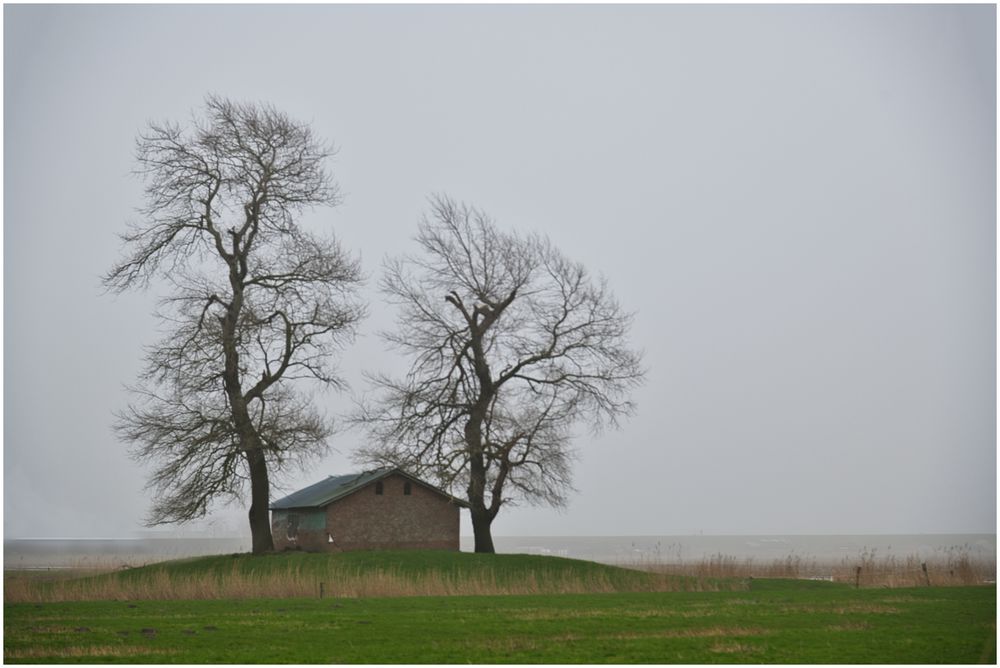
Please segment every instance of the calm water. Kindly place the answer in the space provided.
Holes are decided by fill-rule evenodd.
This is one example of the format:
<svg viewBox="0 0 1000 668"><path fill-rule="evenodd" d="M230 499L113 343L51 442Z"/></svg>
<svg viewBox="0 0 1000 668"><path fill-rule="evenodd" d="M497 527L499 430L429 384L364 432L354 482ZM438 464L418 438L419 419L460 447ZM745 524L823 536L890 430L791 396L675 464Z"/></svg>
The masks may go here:
<svg viewBox="0 0 1000 668"><path fill-rule="evenodd" d="M136 566L164 560L215 554L224 554L249 551L252 547L249 538L140 538L134 539L18 539L4 540L4 569L93 568Z"/></svg>
<svg viewBox="0 0 1000 668"><path fill-rule="evenodd" d="M996 534L934 534L930 535L764 536L633 536L611 537L494 537L497 552L510 553L548 554L615 564L633 564L637 562L662 562L673 563L702 560L717 555L766 563L791 556L823 563L835 563L873 552L877 559L889 556L904 558L912 556L928 559L938 556L947 557L950 552L963 551L973 558L991 560L996 559ZM462 550L472 551L474 543L471 536L462 536Z"/></svg>
<svg viewBox="0 0 1000 668"><path fill-rule="evenodd" d="M497 552L550 555L592 560L611 564L670 563L697 561L719 555L765 563L791 556L821 563L836 563L873 552L876 558L917 556L923 559L945 557L960 550L976 560L996 561L996 534L934 534L930 535L798 536L627 536L605 537L494 537ZM176 558L250 551L249 538L148 538L131 540L109 539L17 539L4 541L4 565L5 569L129 566ZM462 551L473 551L472 536L462 536Z"/></svg>

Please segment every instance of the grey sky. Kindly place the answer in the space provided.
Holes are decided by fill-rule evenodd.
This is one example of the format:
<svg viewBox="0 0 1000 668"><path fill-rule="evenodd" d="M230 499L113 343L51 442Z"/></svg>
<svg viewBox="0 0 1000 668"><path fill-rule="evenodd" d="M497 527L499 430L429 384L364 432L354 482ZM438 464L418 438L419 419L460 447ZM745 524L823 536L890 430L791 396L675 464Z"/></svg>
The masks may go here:
<svg viewBox="0 0 1000 668"><path fill-rule="evenodd" d="M346 379L362 390L361 369L402 369L373 333L393 321L374 289L383 256L406 251L429 194L441 191L489 211L502 226L545 232L565 253L606 276L624 305L637 312L633 341L646 352L649 379L637 396L640 412L619 431L580 438L575 494L565 511L526 507L502 513L493 527L497 535L992 532L996 526L996 45L994 6L4 6L4 537L130 535L146 511L145 473L110 432L111 412L125 405L144 344L156 339L152 294L102 295L98 278L119 255L118 234L140 204L141 184L131 176L134 137L148 119L186 119L208 93L273 103L340 146L332 168L347 197L343 207L309 216L309 225L329 226L363 258L372 314L341 365ZM337 437L331 457L288 481L290 489L348 469L349 453L361 434ZM244 529L243 510L229 508L216 515L221 524ZM332 414L349 408L347 395L322 397Z"/></svg>

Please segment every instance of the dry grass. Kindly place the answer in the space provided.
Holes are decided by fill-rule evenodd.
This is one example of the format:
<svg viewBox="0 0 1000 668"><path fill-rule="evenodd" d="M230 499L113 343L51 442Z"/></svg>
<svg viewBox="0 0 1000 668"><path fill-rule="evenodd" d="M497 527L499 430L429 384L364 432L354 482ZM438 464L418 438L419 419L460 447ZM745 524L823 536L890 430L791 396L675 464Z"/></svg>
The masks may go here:
<svg viewBox="0 0 1000 668"><path fill-rule="evenodd" d="M833 581L849 583L862 587L967 586L996 581L996 560L975 559L961 549L951 549L946 554L930 559L921 559L916 556L899 557L889 555L879 558L874 550L866 550L855 559L846 559L832 569L831 573Z"/></svg>
<svg viewBox="0 0 1000 668"><path fill-rule="evenodd" d="M675 563L644 562L634 566L643 570L670 575L719 579L747 578L754 577L791 578L818 577L824 570L814 561L807 561L795 556L764 563L720 554L716 554L698 561Z"/></svg>
<svg viewBox="0 0 1000 668"><path fill-rule="evenodd" d="M868 631L872 629L872 626L867 622L848 622L841 624L827 626L825 630L832 632L849 632Z"/></svg>
<svg viewBox="0 0 1000 668"><path fill-rule="evenodd" d="M152 648L148 647L119 645L111 646L106 645L102 646L74 646L55 648L38 647L4 651L4 662L12 660L57 659L99 659L133 657L143 655L158 655L175 654L176 650Z"/></svg>
<svg viewBox="0 0 1000 668"><path fill-rule="evenodd" d="M549 637L543 640L522 636L511 636L466 642L465 646L476 651L485 650L496 653L508 653L540 650L554 643L572 644L583 641L629 641L653 639L674 639L678 638L699 639L723 639L751 637L769 635L771 631L757 628L735 627L711 627L687 629L665 629L646 631L589 634L566 633ZM745 646L738 643L730 643L729 646L747 648L739 651L759 651L749 646Z"/></svg>
<svg viewBox="0 0 1000 668"><path fill-rule="evenodd" d="M324 596L347 598L424 596L608 593L627 591L715 591L746 587L742 582L715 582L701 578L679 578L656 573L648 578L636 578L632 586L624 586L599 573L583 576L572 573L537 573L530 571L515 579L498 577L489 571L451 575L436 571L418 574L379 569L360 572L330 569L326 574L303 573L291 568L260 574L249 574L234 567L230 573L172 574L165 570L155 570L139 578L105 576L80 579L60 579L41 583L34 577L5 576L4 597L6 603L33 603L92 600L190 600L318 597L322 583Z"/></svg>
<svg viewBox="0 0 1000 668"><path fill-rule="evenodd" d="M670 619L674 618L693 619L708 617L717 614L714 609L695 610L671 608L659 608L655 609L641 609L621 611L615 614L618 619ZM548 621L603 617L606 613L602 610L584 609L532 610L519 610L517 614L518 619L536 621Z"/></svg>
<svg viewBox="0 0 1000 668"><path fill-rule="evenodd" d="M954 548L942 555L929 559L921 559L917 556L899 557L889 555L879 558L873 550L865 550L858 557L845 559L837 563L825 563L815 560L792 556L769 562L760 562L718 554L696 561L677 563L660 563L644 561L631 567L667 575L715 579L781 578L826 580L853 584L860 587L876 587L965 586L996 582L996 560L974 558L961 548Z"/></svg>
<svg viewBox="0 0 1000 668"><path fill-rule="evenodd" d="M844 616L884 614L898 614L903 611L899 608L883 605L876 603L853 603L829 607L809 605L786 605L779 608L784 612L792 614L816 614L831 613Z"/></svg>
<svg viewBox="0 0 1000 668"><path fill-rule="evenodd" d="M744 637L766 635L770 632L763 629L739 627L712 627L708 628L682 629L674 629L644 632L619 633L601 637L630 640L645 638L713 638Z"/></svg>
<svg viewBox="0 0 1000 668"><path fill-rule="evenodd" d="M761 652L761 649L744 643L718 643L709 648L712 653L731 654L751 654Z"/></svg>

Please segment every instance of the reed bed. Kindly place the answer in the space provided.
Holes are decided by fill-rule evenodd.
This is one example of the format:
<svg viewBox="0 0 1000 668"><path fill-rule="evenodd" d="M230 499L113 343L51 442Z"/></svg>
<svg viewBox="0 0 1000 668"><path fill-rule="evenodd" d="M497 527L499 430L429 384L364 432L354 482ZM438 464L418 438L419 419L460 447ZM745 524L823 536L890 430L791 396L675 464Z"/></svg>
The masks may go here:
<svg viewBox="0 0 1000 668"><path fill-rule="evenodd" d="M673 563L658 563L645 560L630 566L641 570L675 576L719 579L736 578L780 578L824 580L851 584L857 587L874 587L967 586L996 582L996 559L977 558L960 549L953 549L930 558L921 558L915 555L900 557L893 555L878 556L875 550L864 550L860 555L837 562L825 562L795 556L764 562L718 554L698 560Z"/></svg>
<svg viewBox="0 0 1000 668"><path fill-rule="evenodd" d="M879 558L874 551L864 551L859 557L844 561L831 570L832 580L839 582L850 583L860 587L966 586L996 582L996 561L971 557L967 552L951 551L944 555L926 559L915 556L898 557L890 554Z"/></svg>
<svg viewBox="0 0 1000 668"><path fill-rule="evenodd" d="M228 573L177 573L162 569L147 570L141 577L129 577L128 573L114 573L88 578L45 581L13 575L5 578L4 597L5 603L36 603L70 601L193 600L270 598L342 598L542 594L739 590L747 588L745 583L694 577L678 577L667 574L647 573L641 577L611 578L601 573L583 575L572 573L526 571L513 579L488 571L451 574L438 571L407 573L391 569L351 570L332 569L324 573L304 572L293 567L260 573L248 573L235 567Z"/></svg>
<svg viewBox="0 0 1000 668"><path fill-rule="evenodd" d="M699 560L680 562L670 562L658 563L646 561L631 566L641 570L675 576L727 579L746 579L754 577L785 578L797 579L804 578L821 578L828 570L815 561L804 560L799 557L789 557L768 562L761 562L748 558L743 559L721 554L717 554Z"/></svg>

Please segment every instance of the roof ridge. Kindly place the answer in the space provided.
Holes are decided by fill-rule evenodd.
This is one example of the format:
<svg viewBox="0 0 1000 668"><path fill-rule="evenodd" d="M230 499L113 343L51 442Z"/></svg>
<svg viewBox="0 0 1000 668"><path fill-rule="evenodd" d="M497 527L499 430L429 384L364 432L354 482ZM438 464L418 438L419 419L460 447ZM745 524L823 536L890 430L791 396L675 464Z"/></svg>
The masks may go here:
<svg viewBox="0 0 1000 668"><path fill-rule="evenodd" d="M402 469L398 467L385 467L354 473L335 475L331 474L317 482L303 488L269 504L270 510L281 510L293 508L316 508L325 506L356 491L365 485L395 473L405 476L463 506L467 506L466 502Z"/></svg>

